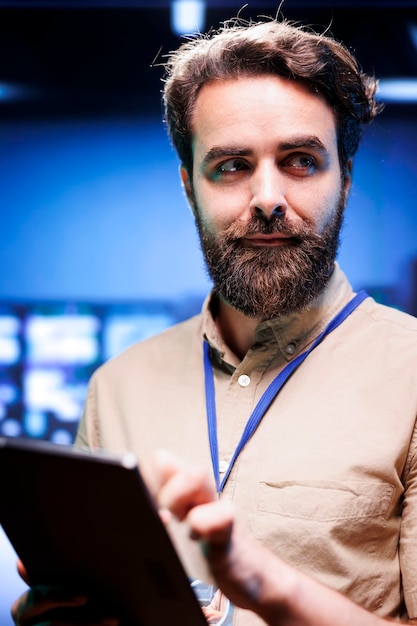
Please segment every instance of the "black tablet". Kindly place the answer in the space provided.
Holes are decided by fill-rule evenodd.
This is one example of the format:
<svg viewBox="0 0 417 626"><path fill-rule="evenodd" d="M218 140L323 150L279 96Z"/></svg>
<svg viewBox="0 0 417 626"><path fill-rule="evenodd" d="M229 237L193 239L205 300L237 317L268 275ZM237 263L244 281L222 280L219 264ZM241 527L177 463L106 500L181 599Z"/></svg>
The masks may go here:
<svg viewBox="0 0 417 626"><path fill-rule="evenodd" d="M87 590L91 597L92 611L99 609L122 616L122 625L151 626L206 626L206 622L184 569L138 470L136 460L130 453L119 457L106 454L84 452L68 446L26 439L0 438L0 523L19 557L24 563L33 581L38 583L67 585L76 590Z"/></svg>

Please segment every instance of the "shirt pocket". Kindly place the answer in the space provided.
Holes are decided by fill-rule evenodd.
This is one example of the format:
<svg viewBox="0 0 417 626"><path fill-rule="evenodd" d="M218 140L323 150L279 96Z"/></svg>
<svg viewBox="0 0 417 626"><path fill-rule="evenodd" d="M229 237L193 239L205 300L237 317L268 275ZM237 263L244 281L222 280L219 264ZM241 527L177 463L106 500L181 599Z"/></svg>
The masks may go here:
<svg viewBox="0 0 417 626"><path fill-rule="evenodd" d="M394 585L398 587L399 576L397 552L399 525L399 504L396 500L396 490L392 484L369 480L359 481L328 481L307 480L299 481L261 482L259 488L256 519L252 519L252 531L256 538L287 562L326 584L348 595L354 601L373 611L380 607L387 590Z"/></svg>
<svg viewBox="0 0 417 626"><path fill-rule="evenodd" d="M394 485L372 481L321 481L312 480L302 481L261 482L259 490L258 510L265 512L287 517L324 522L329 522L367 518L381 518L386 519L391 506L394 489Z"/></svg>

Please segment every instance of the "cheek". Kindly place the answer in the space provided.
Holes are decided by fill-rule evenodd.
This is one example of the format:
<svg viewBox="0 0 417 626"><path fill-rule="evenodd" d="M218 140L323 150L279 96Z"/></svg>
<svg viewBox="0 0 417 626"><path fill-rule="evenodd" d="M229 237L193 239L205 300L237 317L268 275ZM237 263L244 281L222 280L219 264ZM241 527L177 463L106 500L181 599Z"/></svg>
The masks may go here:
<svg viewBox="0 0 417 626"><path fill-rule="evenodd" d="M196 209L199 221L202 226L210 232L215 233L225 229L234 221L247 219L248 215L248 202L237 190L224 192L226 190L213 186L206 188L203 184L195 188L195 197Z"/></svg>
<svg viewBox="0 0 417 626"><path fill-rule="evenodd" d="M332 219L339 206L342 199L342 188L340 184L329 189L323 190L321 194L316 189L312 192L307 193L303 198L298 197L298 203L299 211L296 210L300 217L306 221L314 229L316 233L321 234Z"/></svg>
<svg viewBox="0 0 417 626"><path fill-rule="evenodd" d="M333 221L335 216L341 206L345 207L345 201L341 189L340 189L337 195L333 197L332 201L327 208L323 213L321 221L319 220L317 231L321 235L326 228Z"/></svg>
<svg viewBox="0 0 417 626"><path fill-rule="evenodd" d="M206 211L199 205L197 205L197 209L195 214L199 229L207 233L217 237L219 233L226 229L230 224L230 220L227 221L223 215L218 215L211 212Z"/></svg>

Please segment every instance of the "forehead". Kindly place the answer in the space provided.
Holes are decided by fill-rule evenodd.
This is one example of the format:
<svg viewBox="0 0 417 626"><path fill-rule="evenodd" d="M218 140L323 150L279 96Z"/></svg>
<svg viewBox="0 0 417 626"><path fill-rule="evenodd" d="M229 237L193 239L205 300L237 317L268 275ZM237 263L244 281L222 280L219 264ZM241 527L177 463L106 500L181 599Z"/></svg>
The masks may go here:
<svg viewBox="0 0 417 626"><path fill-rule="evenodd" d="M336 123L332 109L322 96L312 92L302 83L271 75L257 76L213 81L205 85L200 91L196 101L191 121L193 140L193 151L196 158L214 145L231 144L239 144L243 147L264 148L289 141L295 136L317 136L328 150L337 153Z"/></svg>

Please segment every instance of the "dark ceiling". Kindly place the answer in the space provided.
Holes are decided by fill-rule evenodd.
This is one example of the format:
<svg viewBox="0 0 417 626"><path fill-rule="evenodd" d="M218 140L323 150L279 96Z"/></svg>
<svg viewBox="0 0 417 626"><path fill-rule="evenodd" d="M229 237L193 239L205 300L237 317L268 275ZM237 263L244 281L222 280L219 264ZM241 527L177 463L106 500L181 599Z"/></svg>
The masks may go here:
<svg viewBox="0 0 417 626"><path fill-rule="evenodd" d="M171 32L169 2L147 2L120 0L107 1L55 0L16 0L5 2L0 1L0 83L9 83L25 88L26 97L0 102L0 119L41 116L129 115L151 110L159 112L160 67L151 67L154 59L178 46L179 38ZM331 32L354 51L366 71L373 71L380 77L417 77L417 1L350 1L336 0L310 1L284 0L282 12L286 18L316 25L320 30L330 25ZM205 27L214 26L238 13L244 2L215 2L208 0ZM240 14L245 18L275 14L280 2L250 1Z"/></svg>

